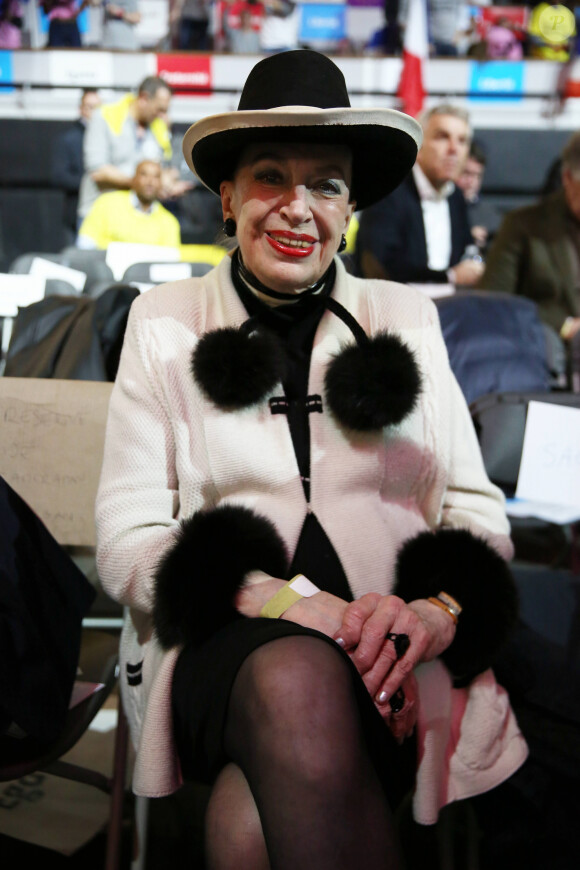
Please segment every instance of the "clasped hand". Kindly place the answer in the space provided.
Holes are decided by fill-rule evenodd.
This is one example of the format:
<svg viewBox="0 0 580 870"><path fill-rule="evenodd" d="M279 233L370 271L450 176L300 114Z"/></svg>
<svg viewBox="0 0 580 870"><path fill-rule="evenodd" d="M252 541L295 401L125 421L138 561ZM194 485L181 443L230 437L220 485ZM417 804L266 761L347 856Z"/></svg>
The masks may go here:
<svg viewBox="0 0 580 870"><path fill-rule="evenodd" d="M334 635L335 639L349 654L378 709L396 737L400 740L411 733L415 725L417 713L416 706L417 686L413 671L419 663L433 659L448 647L455 635L455 625L450 616L423 598L407 603L395 596L382 596L377 593L369 593L346 605L340 630ZM409 640L408 650L398 658L394 640L388 636L405 634ZM395 696L397 701L405 703L400 709L393 710L391 704ZM402 688L403 696L397 694Z"/></svg>
<svg viewBox="0 0 580 870"><path fill-rule="evenodd" d="M417 686L413 671L419 663L433 659L448 647L455 635L455 624L449 615L425 599L419 599L407 604L397 596L369 593L348 604L335 596L325 592L319 592L313 596L293 604L282 617L315 629L333 638L348 653L362 678L377 708L397 739L401 740L412 732L416 721ZM253 583L246 585L236 596L235 605L239 612L249 617L258 616L261 608L285 582L254 571ZM387 636L405 634L409 639L408 649L398 659L394 641ZM404 703L401 709L394 712L390 702L399 689L403 691Z"/></svg>

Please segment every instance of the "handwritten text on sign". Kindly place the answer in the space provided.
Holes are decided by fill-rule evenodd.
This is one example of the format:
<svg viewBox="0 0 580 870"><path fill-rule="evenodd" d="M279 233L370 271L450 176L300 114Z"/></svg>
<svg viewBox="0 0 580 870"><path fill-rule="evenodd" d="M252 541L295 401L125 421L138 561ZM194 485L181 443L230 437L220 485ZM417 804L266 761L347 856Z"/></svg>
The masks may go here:
<svg viewBox="0 0 580 870"><path fill-rule="evenodd" d="M529 402L528 411L516 497L570 506L580 506L580 409L540 402Z"/></svg>

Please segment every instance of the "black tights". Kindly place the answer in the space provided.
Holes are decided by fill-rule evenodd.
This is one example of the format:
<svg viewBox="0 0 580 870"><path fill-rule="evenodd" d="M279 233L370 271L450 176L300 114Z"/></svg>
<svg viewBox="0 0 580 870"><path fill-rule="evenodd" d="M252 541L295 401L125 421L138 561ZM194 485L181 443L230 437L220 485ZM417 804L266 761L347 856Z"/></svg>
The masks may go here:
<svg viewBox="0 0 580 870"><path fill-rule="evenodd" d="M237 675L231 692L224 737L225 751L233 763L225 773L210 802L207 851L211 870L269 867L273 870L310 870L348 870L359 866L369 870L398 870L401 864L388 803L364 743L351 674L340 654L329 643L314 637L286 636L260 646L246 658ZM237 793L240 801L223 799L225 793ZM237 828L234 845L228 838L232 828ZM250 803L253 810L242 811L243 804Z"/></svg>

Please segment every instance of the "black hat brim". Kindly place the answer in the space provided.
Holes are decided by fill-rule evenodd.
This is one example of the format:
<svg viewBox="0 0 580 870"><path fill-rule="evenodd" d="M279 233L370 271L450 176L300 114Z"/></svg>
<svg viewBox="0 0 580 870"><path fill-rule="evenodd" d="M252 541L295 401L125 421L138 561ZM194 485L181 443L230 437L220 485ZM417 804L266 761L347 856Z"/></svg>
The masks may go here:
<svg viewBox="0 0 580 870"><path fill-rule="evenodd" d="M323 110L298 116L282 108L274 112L237 112L205 119L192 126L185 135L183 146L184 156L191 169L209 189L218 194L222 181L233 178L242 150L248 145L263 142L305 143L349 146L353 159L353 174L350 194L359 209L367 207L385 196L397 187L410 171L415 161L421 140L421 132L418 123L409 116L387 109L368 111L348 109Z"/></svg>

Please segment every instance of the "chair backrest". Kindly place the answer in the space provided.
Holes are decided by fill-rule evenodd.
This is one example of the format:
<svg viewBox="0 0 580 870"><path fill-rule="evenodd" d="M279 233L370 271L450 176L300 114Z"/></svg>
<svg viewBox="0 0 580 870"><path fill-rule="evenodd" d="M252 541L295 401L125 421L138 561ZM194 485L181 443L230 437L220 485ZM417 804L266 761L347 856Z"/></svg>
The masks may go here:
<svg viewBox="0 0 580 870"><path fill-rule="evenodd" d="M550 391L555 375L549 370L557 356L552 352L549 359L545 330L534 303L525 298L500 293L481 291L467 291L450 297L439 298L436 302L451 366L468 403L485 394L512 391ZM559 357L563 365L564 353Z"/></svg>
<svg viewBox="0 0 580 870"><path fill-rule="evenodd" d="M123 276L122 283L158 284L195 277L199 277L214 269L213 264L208 262L197 262L193 263L185 262L168 263L146 262L135 263L128 267Z"/></svg>
<svg viewBox="0 0 580 870"><path fill-rule="evenodd" d="M9 272L15 274L29 274L33 261L37 258L45 259L58 264L62 264L62 258L60 254L28 252L17 256L10 265Z"/></svg>
<svg viewBox="0 0 580 870"><path fill-rule="evenodd" d="M0 473L39 516L60 544L91 547L95 545L94 505L102 460L106 419L112 384L104 382L65 381L31 378L0 378Z"/></svg>
<svg viewBox="0 0 580 870"><path fill-rule="evenodd" d="M112 284L114 280L113 274L106 262L106 251L100 250L85 250L74 247L68 247L63 250L60 256L62 264L70 268L85 272L87 276L84 292L88 293L91 284L98 281L108 281Z"/></svg>
<svg viewBox="0 0 580 870"><path fill-rule="evenodd" d="M45 296L78 296L79 294L78 290L71 284L68 281L54 278L47 278L45 288Z"/></svg>
<svg viewBox="0 0 580 870"><path fill-rule="evenodd" d="M486 471L490 479L504 490L507 495L512 496L515 491L518 479L529 401L537 401L574 407L580 407L580 395L571 393L545 392L535 393L508 392L484 395L470 405L470 410L477 434Z"/></svg>

